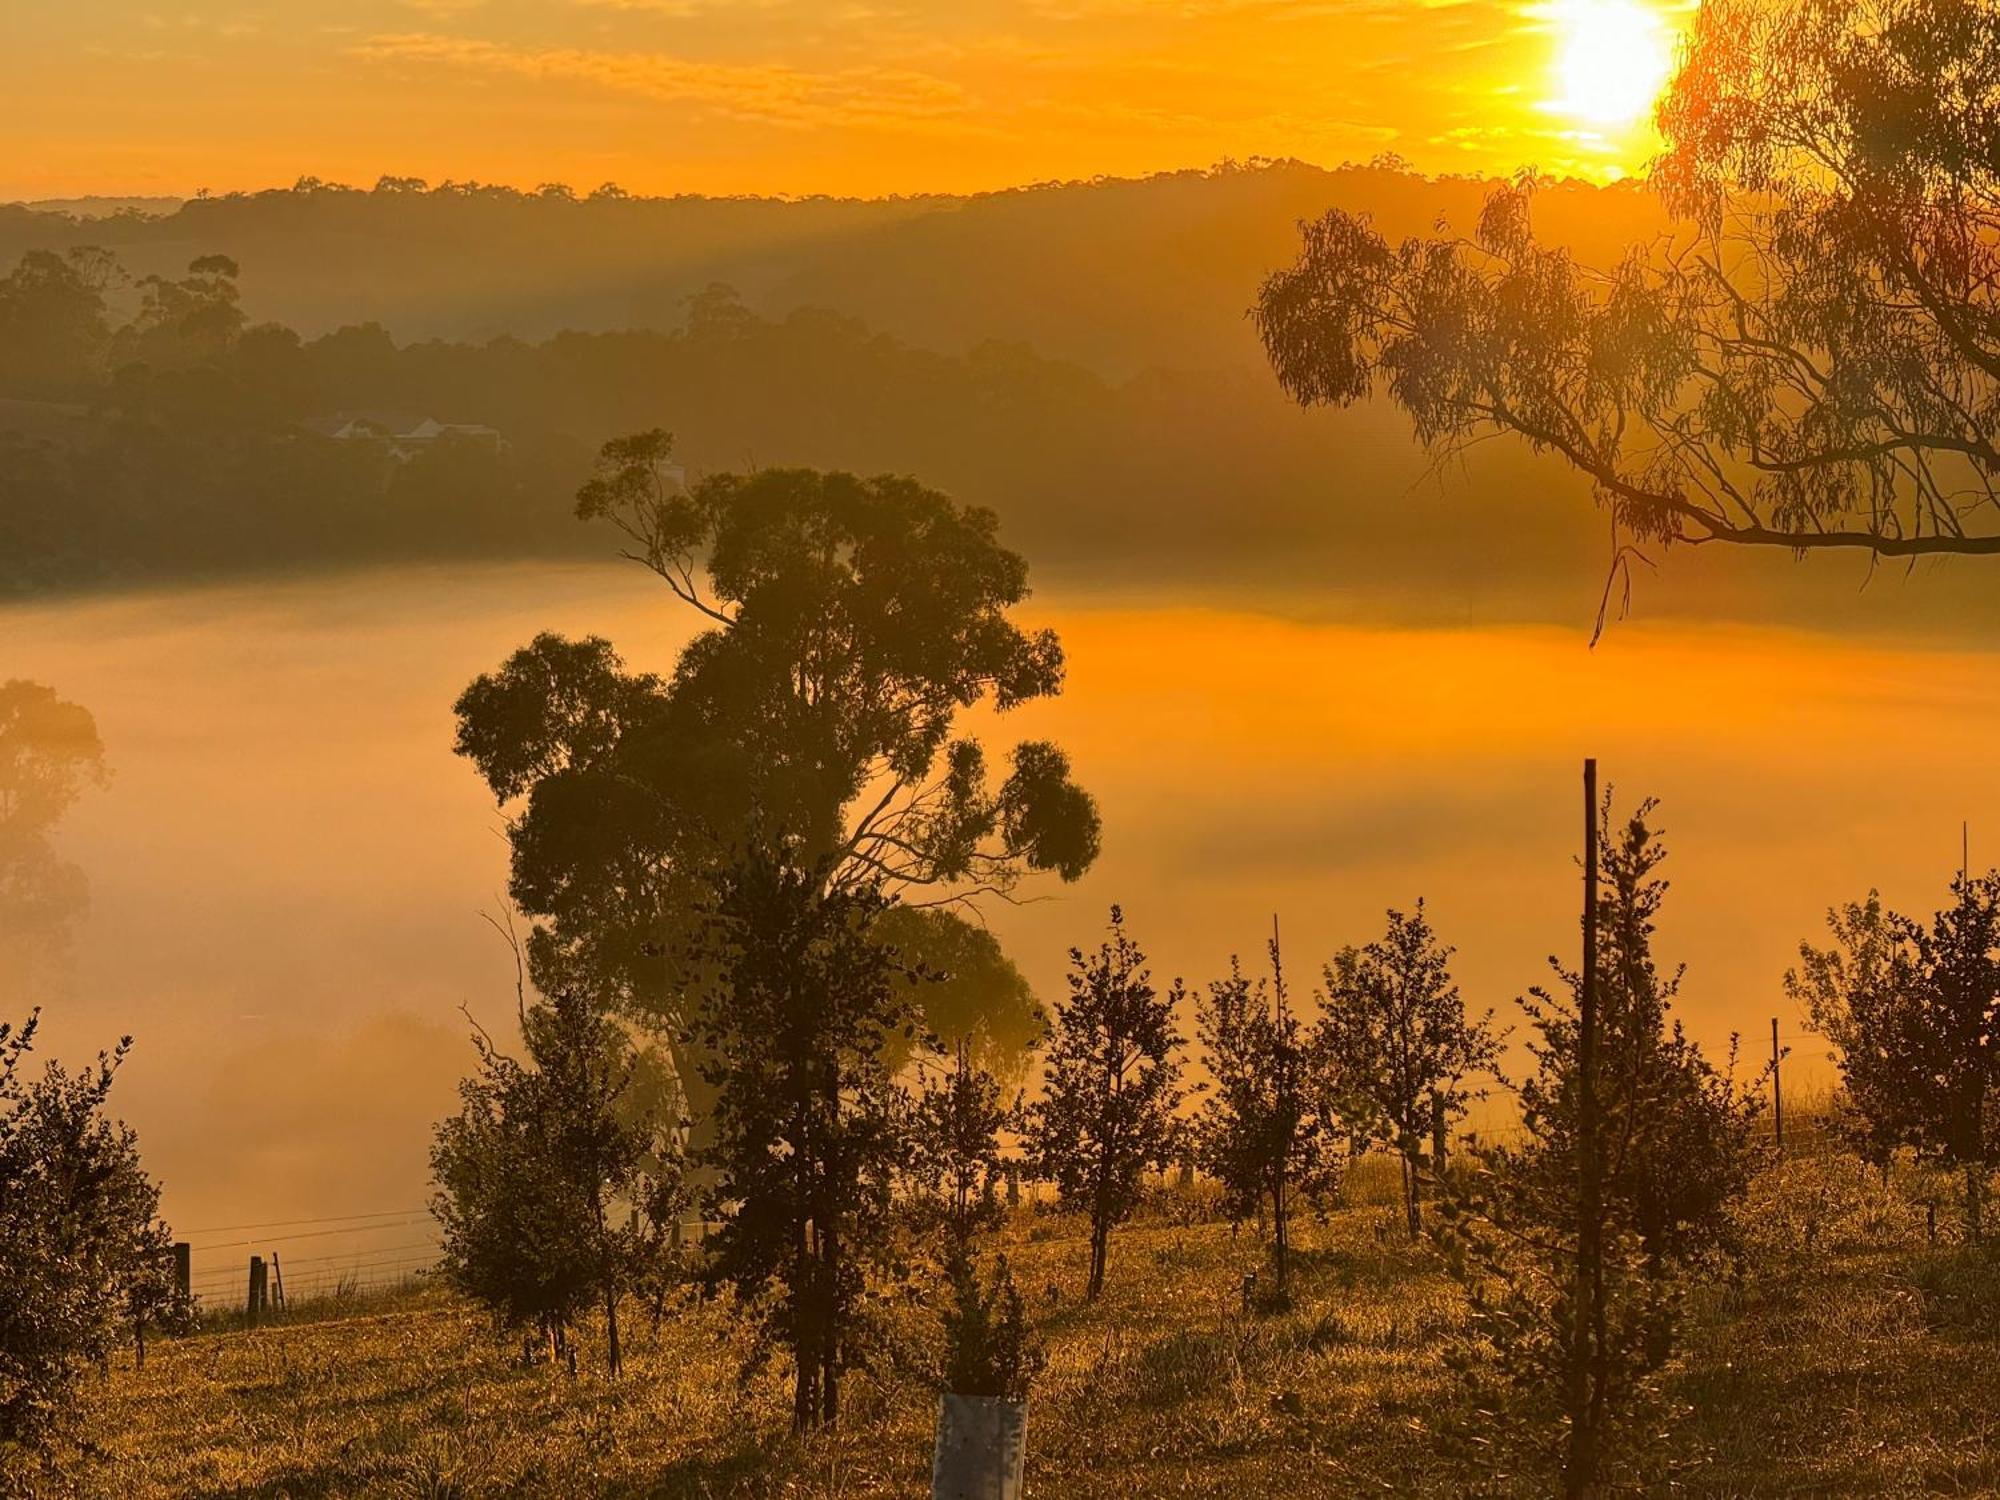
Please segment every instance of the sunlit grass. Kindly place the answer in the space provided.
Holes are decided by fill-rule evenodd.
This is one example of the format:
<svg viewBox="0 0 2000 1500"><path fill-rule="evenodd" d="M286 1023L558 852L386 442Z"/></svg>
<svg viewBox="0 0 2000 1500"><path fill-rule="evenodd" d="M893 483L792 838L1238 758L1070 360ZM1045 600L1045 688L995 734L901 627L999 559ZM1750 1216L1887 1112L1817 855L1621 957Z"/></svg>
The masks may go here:
<svg viewBox="0 0 2000 1500"><path fill-rule="evenodd" d="M518 1345L494 1338L482 1314L434 1289L350 1317L156 1343L143 1371L124 1361L90 1396L90 1424L103 1451L85 1489L120 1496L914 1496L926 1486L935 1402L925 1374L936 1324L930 1307L897 1303L881 1368L849 1382L838 1432L794 1440L780 1369L737 1378L750 1342L724 1305L675 1308L657 1330L633 1312L624 1380L604 1378L596 1328L584 1330L578 1373L520 1362ZM1156 1211L1115 1238L1106 1297L1094 1307L1078 1300L1088 1247L1077 1222L1023 1209L1002 1236L1051 1357L1031 1404L1029 1493L1048 1496L1466 1494L1468 1479L1443 1440L1466 1410L1446 1355L1464 1329L1465 1303L1431 1252L1404 1242L1389 1164L1367 1162L1351 1185L1360 1204L1299 1228L1294 1305L1278 1313L1245 1308L1243 1275L1265 1267L1258 1236L1208 1219L1204 1194L1165 1194ZM1695 1408L1681 1492L1702 1495L1987 1493L2000 1478L2000 1421L1983 1395L2000 1379L2000 1280L1985 1252L1960 1246L1948 1200L1938 1244L1928 1238L1920 1180L1821 1155L1766 1171L1746 1207L1751 1263L1744 1278L1709 1288L1679 1391Z"/></svg>

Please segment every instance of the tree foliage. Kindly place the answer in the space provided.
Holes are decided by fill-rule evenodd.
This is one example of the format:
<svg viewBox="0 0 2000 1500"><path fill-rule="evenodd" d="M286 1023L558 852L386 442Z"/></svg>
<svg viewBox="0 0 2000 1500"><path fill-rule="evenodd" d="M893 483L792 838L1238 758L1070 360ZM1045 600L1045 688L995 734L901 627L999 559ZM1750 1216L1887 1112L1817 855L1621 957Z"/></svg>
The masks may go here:
<svg viewBox="0 0 2000 1500"><path fill-rule="evenodd" d="M15 986L58 987L69 956L74 924L88 906L88 884L81 870L61 856L53 837L58 824L84 792L108 780L104 749L93 715L46 686L22 680L0 681L0 1001L8 1001Z"/></svg>
<svg viewBox="0 0 2000 1500"><path fill-rule="evenodd" d="M1407 1223L1412 1238L1421 1232L1421 1180L1443 1168L1436 1155L1451 1125L1463 1117L1475 1093L1467 1081L1494 1068L1500 1040L1492 1028L1492 1011L1471 1018L1448 969L1453 950L1437 940L1420 899L1413 914L1389 910L1384 937L1342 950L1324 972L1326 1000L1317 1039L1333 1074L1340 1079L1358 1134L1401 1158Z"/></svg>
<svg viewBox="0 0 2000 1500"><path fill-rule="evenodd" d="M1680 974L1662 974L1652 953L1653 927L1668 887L1657 871L1664 855L1646 803L1614 827L1607 793L1600 837L1593 1130L1584 1131L1579 1014L1582 970L1551 960L1560 988L1534 990L1523 1003L1531 1023L1534 1070L1520 1085L1521 1140L1484 1146L1476 1179L1442 1199L1440 1232L1468 1289L1492 1361L1467 1366L1489 1388L1499 1462L1523 1461L1539 1473L1561 1475L1565 1494L1591 1494L1617 1476L1643 1475L1662 1458L1661 1436L1670 1411L1663 1381L1679 1347L1682 1307L1690 1280L1728 1247L1728 1210L1748 1184L1754 1099L1709 1063L1669 1017ZM1594 1154L1596 1192L1586 1192L1586 1151ZM1602 1254L1584 1256L1586 1232Z"/></svg>
<svg viewBox="0 0 2000 1500"><path fill-rule="evenodd" d="M673 477L670 438L652 431L609 444L577 503L580 516L606 520L702 625L668 680L628 672L607 642L542 636L461 695L459 744L501 802L512 807L513 895L541 924L530 949L538 984L579 988L685 1036L704 983L690 966L719 878L752 839L786 841L836 889L875 887L934 911L893 920L895 940L920 958L935 946L960 978L948 998L993 1002L989 1035L1020 1034L1028 1000L996 951L982 951L954 910L1042 871L1075 880L1098 853L1099 815L1053 743L1019 743L996 781L984 745L959 722L977 704L1004 711L1059 690L1063 655L1053 632L1022 630L1009 614L1027 595L1025 562L998 543L993 516L906 480L787 470L712 477L687 490ZM985 1017L952 1016L961 1034ZM699 1070L682 1056L684 1080Z"/></svg>
<svg viewBox="0 0 2000 1500"><path fill-rule="evenodd" d="M451 1284L492 1311L503 1327L537 1327L553 1355L567 1346L569 1331L584 1312L600 1307L606 1316L606 1365L614 1376L621 1369L618 1305L632 1290L653 1290L677 1273L681 1223L690 1205L678 1144L682 1123L636 1107L634 1050L622 1028L579 995L561 993L526 1007L520 1018L526 1061L507 1056L483 1031L474 1030L478 1069L460 1084L461 1112L437 1126L432 1152L433 1210L441 1227L444 1274Z"/></svg>
<svg viewBox="0 0 2000 1500"><path fill-rule="evenodd" d="M1901 1147L1964 1173L1967 1228L1975 1240L1983 1234L1983 1208L1996 1131L1990 1101L2000 1054L2000 870L1976 877L1962 872L1952 883L1953 902L1923 924L1885 909L1878 894L1828 913L1832 945L1824 950L1801 944L1801 965L1787 974L1787 993L1807 1007L1815 1029L1833 1044L1863 1154L1882 1163Z"/></svg>
<svg viewBox="0 0 2000 1500"><path fill-rule="evenodd" d="M794 1366L794 1425L802 1429L837 1420L841 1376L870 1363L876 1343L869 1279L890 1269L895 1184L907 1163L906 1103L883 1058L891 1035L916 1032L915 974L873 938L870 930L887 900L874 884L829 885L824 868L800 863L792 850L754 844L726 879L708 939L715 996L699 1013L703 1075L713 1091L713 1140L699 1155L714 1174L708 1210L722 1225L708 1242L707 1283L730 1288L759 1325L758 1359L782 1348Z"/></svg>
<svg viewBox="0 0 2000 1500"><path fill-rule="evenodd" d="M950 1247L964 1247L980 1232L998 1226L1004 1215L995 1189L1004 1162L999 1133L1017 1123L1019 1110L1007 1102L1000 1081L974 1061L970 1044L962 1039L954 1050L953 1066L941 1079L927 1078L912 1108L910 1180L926 1216L937 1220Z"/></svg>
<svg viewBox="0 0 2000 1500"><path fill-rule="evenodd" d="M945 1353L939 1381L944 1390L957 1395L1025 1401L1031 1384L1045 1364L1045 1354L1032 1329L1005 1255L998 1257L990 1279L983 1286L969 1252L960 1247L948 1261L947 1278L951 1300L943 1312Z"/></svg>
<svg viewBox="0 0 2000 1500"><path fill-rule="evenodd" d="M104 1362L137 1316L170 1326L186 1323L193 1311L172 1289L172 1236L158 1218L159 1189L142 1168L135 1132L104 1113L116 1073L130 1050L129 1038L76 1074L52 1060L33 1081L26 1072L40 1017L36 1012L24 1023L0 1022L0 1267L0 1488L0 1492L32 1494L68 1424L77 1382L87 1368Z"/></svg>
<svg viewBox="0 0 2000 1500"><path fill-rule="evenodd" d="M1222 1208L1234 1224L1269 1210L1277 1290L1283 1297L1288 1284L1291 1219L1299 1201L1324 1208L1337 1196L1343 1178L1347 1146L1337 1083L1326 1067L1327 1057L1290 1006L1276 936L1269 944L1272 979L1251 982L1233 957L1228 978L1212 982L1197 1003L1197 1027L1211 1083L1193 1128L1194 1161L1222 1185Z"/></svg>
<svg viewBox="0 0 2000 1500"><path fill-rule="evenodd" d="M1606 268L1588 267L1533 235L1531 178L1495 190L1472 236L1386 241L1364 218L1338 210L1307 226L1297 262L1264 283L1255 314L1278 380L1302 404L1347 404L1381 390L1406 411L1420 440L1448 452L1501 432L1558 455L1587 478L1629 543L1722 541L1793 549L1856 548L1881 557L2000 552L1994 435L2000 411L2000 132L1990 102L2000 84L2000 17L1980 0L1708 0L1696 12L1685 61L1657 115L1667 146L1652 178L1678 223L1673 235Z"/></svg>
<svg viewBox="0 0 2000 1500"><path fill-rule="evenodd" d="M1044 1094L1032 1113L1028 1135L1034 1172L1055 1184L1064 1208L1089 1215L1092 1253L1086 1294L1094 1299L1103 1289L1111 1231L1130 1216L1140 1199L1145 1172L1164 1169L1172 1159L1178 1134L1176 1112L1183 1095L1175 1014L1185 994L1180 980L1163 992L1154 986L1142 952L1125 931L1122 911L1114 905L1108 938L1093 955L1071 949L1067 998L1057 1004L1045 1063Z"/></svg>

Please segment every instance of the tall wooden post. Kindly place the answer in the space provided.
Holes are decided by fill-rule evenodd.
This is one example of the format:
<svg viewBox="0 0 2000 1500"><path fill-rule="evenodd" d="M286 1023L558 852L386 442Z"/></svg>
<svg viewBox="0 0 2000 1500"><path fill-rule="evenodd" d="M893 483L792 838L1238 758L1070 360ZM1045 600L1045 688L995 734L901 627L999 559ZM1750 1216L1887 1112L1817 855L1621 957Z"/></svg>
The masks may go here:
<svg viewBox="0 0 2000 1500"><path fill-rule="evenodd" d="M191 1244L187 1242L176 1242L173 1247L174 1281L178 1295L184 1301L191 1297Z"/></svg>
<svg viewBox="0 0 2000 1500"><path fill-rule="evenodd" d="M1597 1010L1598 836L1597 766L1594 757L1584 760L1584 887L1577 1060L1578 1182L1577 1264L1572 1297L1571 1347L1565 1395L1571 1426L1564 1480L1567 1500L1586 1500L1596 1493L1602 1389L1603 1289L1601 1190L1601 1159L1596 1091Z"/></svg>
<svg viewBox="0 0 2000 1500"><path fill-rule="evenodd" d="M246 1325L251 1328L257 1327L265 1307L266 1297L266 1263L261 1255L252 1255L249 1260L246 1311Z"/></svg>
<svg viewBox="0 0 2000 1500"><path fill-rule="evenodd" d="M270 1259L271 1274L275 1282L275 1305L280 1309L286 1308L286 1297L279 1254L274 1251Z"/></svg>
<svg viewBox="0 0 2000 1500"><path fill-rule="evenodd" d="M1780 1067L1782 1055L1779 1042L1778 1019L1774 1016L1771 1021L1772 1057L1772 1088L1775 1142L1780 1151L1783 1146L1783 1117Z"/></svg>

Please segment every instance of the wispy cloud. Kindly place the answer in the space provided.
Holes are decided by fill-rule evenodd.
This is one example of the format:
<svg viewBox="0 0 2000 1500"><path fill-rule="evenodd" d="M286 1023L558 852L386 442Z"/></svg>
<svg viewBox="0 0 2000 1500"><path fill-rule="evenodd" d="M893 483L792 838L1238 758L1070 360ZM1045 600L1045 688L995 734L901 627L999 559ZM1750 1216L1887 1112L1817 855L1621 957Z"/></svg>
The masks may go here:
<svg viewBox="0 0 2000 1500"><path fill-rule="evenodd" d="M975 102L961 85L924 73L870 65L816 73L774 63L736 64L696 60L667 53L521 45L427 33L380 34L351 49L353 55L383 63L437 67L591 86L698 106L734 119L792 128L866 124L940 123L967 112Z"/></svg>

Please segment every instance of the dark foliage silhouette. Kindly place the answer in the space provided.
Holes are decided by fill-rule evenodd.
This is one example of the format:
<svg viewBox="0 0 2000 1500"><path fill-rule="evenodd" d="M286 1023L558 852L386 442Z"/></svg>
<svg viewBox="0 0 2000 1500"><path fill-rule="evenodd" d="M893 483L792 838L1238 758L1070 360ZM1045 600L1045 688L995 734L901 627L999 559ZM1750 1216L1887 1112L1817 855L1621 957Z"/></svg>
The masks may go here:
<svg viewBox="0 0 2000 1500"><path fill-rule="evenodd" d="M1175 1114L1183 1096L1175 1014L1185 994L1179 980L1163 992L1154 986L1142 952L1125 931L1122 911L1112 907L1110 935L1094 954L1071 949L1067 997L1057 1003L1044 1068L1044 1096L1033 1109L1028 1136L1034 1172L1055 1185L1065 1209L1089 1216L1091 1253L1086 1295L1093 1300L1103 1289L1111 1233L1138 1205L1146 1172L1162 1170L1174 1159L1179 1129Z"/></svg>
<svg viewBox="0 0 2000 1500"><path fill-rule="evenodd" d="M910 1179L922 1217L936 1221L949 1248L962 1249L980 1232L997 1227L1004 1215L997 1191L1004 1160L998 1133L1016 1124L1020 1107L1008 1103L999 1080L975 1063L969 1041L958 1042L950 1069L941 1076L928 1076L913 1104Z"/></svg>
<svg viewBox="0 0 2000 1500"><path fill-rule="evenodd" d="M1197 1003L1198 1033L1211 1083L1192 1129L1193 1161L1222 1185L1222 1208L1233 1224L1269 1215L1277 1296L1288 1295L1292 1219L1300 1203L1325 1209L1339 1192L1348 1149L1338 1085L1306 1025L1291 1007L1275 935L1268 946L1272 977L1251 982L1233 958L1229 978L1213 982Z"/></svg>
<svg viewBox="0 0 2000 1500"><path fill-rule="evenodd" d="M1481 1409L1495 1417L1483 1450L1493 1464L1521 1463L1555 1478L1567 1496L1597 1495L1611 1484L1644 1479L1670 1460L1673 1408L1664 1380L1679 1352L1683 1305L1693 1277L1712 1272L1729 1239L1728 1213L1749 1180L1754 1099L1713 1068L1669 1016L1680 976L1661 974L1652 953L1653 924L1667 890L1650 802L1614 827L1607 793L1599 851L1595 1045L1588 1120L1580 1081L1579 970L1552 959L1561 989L1533 991L1526 1001L1534 1070L1519 1086L1523 1139L1479 1149L1479 1173L1440 1198L1438 1232L1467 1288L1489 1356L1469 1355L1464 1367L1481 1389Z"/></svg>
<svg viewBox="0 0 2000 1500"><path fill-rule="evenodd" d="M50 1061L32 1081L27 1072L40 1016L37 1011L24 1023L0 1022L0 1263L7 1271L0 1279L0 1492L35 1494L57 1445L73 1436L76 1386L86 1370L105 1361L138 1320L167 1328L185 1325L193 1311L171 1291L172 1236L158 1218L159 1190L140 1163L136 1134L104 1112L116 1073L131 1049L129 1037L79 1073Z"/></svg>
<svg viewBox="0 0 2000 1500"><path fill-rule="evenodd" d="M1678 223L1668 239L1598 271L1533 235L1530 180L1494 192L1472 236L1387 241L1364 217L1338 210L1307 226L1297 262L1265 282L1255 313L1277 377L1299 402L1345 404L1381 390L1403 408L1422 441L1449 453L1498 432L1559 455L1587 478L1628 544L1722 541L1807 551L1849 547L1885 557L2000 553L1991 437L2000 408L2000 311L1995 308L1995 123L1986 102L2000 78L1995 12L1977 0L1708 0L1697 13L1684 63L1657 116L1668 146L1652 178Z"/></svg>
<svg viewBox="0 0 2000 1500"><path fill-rule="evenodd" d="M1886 910L1877 894L1829 913L1830 948L1801 944L1801 965L1787 974L1787 993L1806 1006L1815 1029L1833 1044L1861 1151L1881 1163L1903 1148L1962 1173L1968 1236L1981 1239L1996 1124L1989 1103L1995 1086L2000 1024L2000 871L1976 877L1962 872L1953 882L1953 902L1924 924Z"/></svg>
<svg viewBox="0 0 2000 1500"><path fill-rule="evenodd" d="M1468 1081L1492 1069L1500 1047L1489 1009L1482 1018L1469 1016L1448 968L1453 951L1435 937L1421 899L1412 914L1389 910L1385 935L1360 948L1344 948L1325 971L1326 1001L1315 1041L1340 1084L1358 1136L1401 1158L1407 1223L1412 1239L1420 1233L1422 1184L1444 1168L1440 1156L1449 1130L1478 1095Z"/></svg>
<svg viewBox="0 0 2000 1500"><path fill-rule="evenodd" d="M683 1122L651 1113L636 1097L637 1062L625 1031L579 995L561 993L524 1007L520 1018L526 1061L505 1055L482 1030L473 1032L479 1068L459 1086L463 1109L437 1127L432 1151L433 1211L441 1227L444 1274L452 1285L490 1310L503 1328L537 1328L552 1359L568 1350L572 1326L589 1310L603 1312L608 1372L621 1372L619 1306L633 1290L656 1294L679 1273L680 1225L690 1205L679 1145Z"/></svg>
<svg viewBox="0 0 2000 1500"><path fill-rule="evenodd" d="M1014 746L998 779L961 715L984 702L1001 712L1060 690L1063 654L1052 631L1025 632L1009 616L1027 592L1025 562L997 542L995 518L907 480L785 470L711 477L686 490L673 473L669 437L656 431L611 443L578 501L581 516L606 520L702 626L668 680L628 672L606 643L542 636L460 696L458 744L512 815L513 898L539 921L529 950L541 989L576 989L661 1028L692 1096L699 1077L685 1046L701 976L689 966L723 871L752 843L785 844L838 890L876 887L930 913L893 921L890 935L918 962L930 946L963 977L941 997L962 1008L972 996L994 1001L991 1035L1020 1035L1023 998L997 952L965 932L959 911L1043 871L1073 881L1097 857L1099 816L1056 745L1036 740ZM960 1012L946 1027L961 1036L986 1018Z"/></svg>
<svg viewBox="0 0 2000 1500"><path fill-rule="evenodd" d="M758 843L728 873L709 932L709 967L717 993L699 1012L703 1076L712 1091L712 1140L700 1158L714 1173L708 1210L722 1225L708 1242L707 1283L730 1288L759 1326L758 1360L782 1349L794 1367L794 1427L804 1429L838 1420L841 1377L872 1362L877 1334L868 1301L892 1270L895 1184L908 1162L907 1104L883 1060L889 1037L916 1029L916 976L870 933L885 899L877 884L830 882L827 872Z"/></svg>

